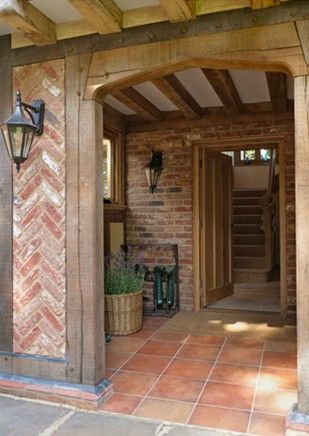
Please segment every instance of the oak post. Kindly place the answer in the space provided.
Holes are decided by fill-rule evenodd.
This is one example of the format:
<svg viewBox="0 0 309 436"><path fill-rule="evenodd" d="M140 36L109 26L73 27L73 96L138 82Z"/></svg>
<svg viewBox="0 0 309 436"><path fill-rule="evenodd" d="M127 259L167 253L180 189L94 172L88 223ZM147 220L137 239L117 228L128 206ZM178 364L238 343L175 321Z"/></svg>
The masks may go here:
<svg viewBox="0 0 309 436"><path fill-rule="evenodd" d="M309 228L308 224L309 220L309 76L302 76L295 78L295 167L296 201L296 248L297 270L297 334L298 356L298 413L309 415L309 309Z"/></svg>

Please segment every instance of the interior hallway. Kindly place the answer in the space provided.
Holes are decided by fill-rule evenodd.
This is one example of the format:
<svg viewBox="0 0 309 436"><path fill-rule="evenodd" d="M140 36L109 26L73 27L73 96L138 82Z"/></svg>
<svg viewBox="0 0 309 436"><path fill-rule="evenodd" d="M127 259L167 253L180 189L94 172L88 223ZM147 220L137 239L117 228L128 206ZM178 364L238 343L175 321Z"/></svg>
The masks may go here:
<svg viewBox="0 0 309 436"><path fill-rule="evenodd" d="M200 311L198 312L181 312L169 320L157 318L147 318L141 331L129 337L116 337L108 346L107 358L108 376L113 382L115 394L101 407L105 411L123 413L131 415L238 432L243 434L280 435L285 434L285 416L296 401L296 328L291 326L280 326L279 319L271 315L242 315L241 322L238 313Z"/></svg>
<svg viewBox="0 0 309 436"><path fill-rule="evenodd" d="M280 312L280 282L276 281L271 282L252 284L254 283L234 284L234 294L216 302L208 307L210 308L217 309L247 310L249 311L272 312Z"/></svg>

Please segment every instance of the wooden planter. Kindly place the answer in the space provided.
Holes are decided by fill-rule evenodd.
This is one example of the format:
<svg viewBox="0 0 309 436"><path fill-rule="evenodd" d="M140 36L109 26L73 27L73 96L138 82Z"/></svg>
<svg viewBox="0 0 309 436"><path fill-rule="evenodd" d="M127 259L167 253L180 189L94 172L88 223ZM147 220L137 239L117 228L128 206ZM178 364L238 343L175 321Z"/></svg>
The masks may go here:
<svg viewBox="0 0 309 436"><path fill-rule="evenodd" d="M142 300L143 290L134 293L114 295L105 295L105 328L106 332L115 335L127 335L138 331L142 328L143 306L143 298Z"/></svg>

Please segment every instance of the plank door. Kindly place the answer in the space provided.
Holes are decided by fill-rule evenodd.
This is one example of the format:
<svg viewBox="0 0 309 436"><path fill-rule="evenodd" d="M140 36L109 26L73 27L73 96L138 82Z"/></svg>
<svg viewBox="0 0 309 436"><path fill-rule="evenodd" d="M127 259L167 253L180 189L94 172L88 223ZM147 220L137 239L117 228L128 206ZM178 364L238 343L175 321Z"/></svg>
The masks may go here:
<svg viewBox="0 0 309 436"><path fill-rule="evenodd" d="M232 169L232 158L221 153L203 149L200 149L200 166L199 170L200 192L200 248L201 296L201 307L207 306L233 293L232 264L232 183L233 172Z"/></svg>

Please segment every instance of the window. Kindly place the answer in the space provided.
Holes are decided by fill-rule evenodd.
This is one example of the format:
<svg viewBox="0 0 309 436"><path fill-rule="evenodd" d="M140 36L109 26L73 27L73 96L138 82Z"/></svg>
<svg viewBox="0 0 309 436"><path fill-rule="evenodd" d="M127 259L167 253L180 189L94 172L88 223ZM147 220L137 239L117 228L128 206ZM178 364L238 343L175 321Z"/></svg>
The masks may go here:
<svg viewBox="0 0 309 436"><path fill-rule="evenodd" d="M103 141L103 198L112 200L114 196L113 193L113 172L112 168L113 164L113 144L111 138L104 138Z"/></svg>
<svg viewBox="0 0 309 436"><path fill-rule="evenodd" d="M245 150L235 151L235 165L264 165L269 163L271 156L271 149L243 149Z"/></svg>

